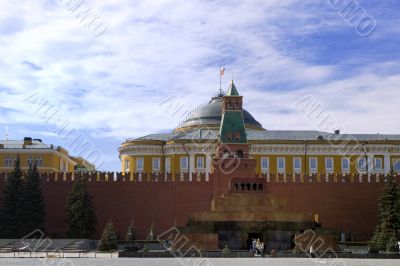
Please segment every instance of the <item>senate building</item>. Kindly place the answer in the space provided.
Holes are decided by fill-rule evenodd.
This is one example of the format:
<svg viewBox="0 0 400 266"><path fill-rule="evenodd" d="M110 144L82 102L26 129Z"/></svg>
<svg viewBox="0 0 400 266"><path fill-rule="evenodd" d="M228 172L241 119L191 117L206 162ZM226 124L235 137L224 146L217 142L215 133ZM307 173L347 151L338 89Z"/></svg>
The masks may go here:
<svg viewBox="0 0 400 266"><path fill-rule="evenodd" d="M256 116L243 109L243 117L246 138L250 147L250 156L256 160L256 171L258 175L282 174L287 177L297 174L304 176L311 174L332 174L336 176L360 174L387 174L391 168L400 171L400 135L364 134L342 134L338 131L332 132L293 130L268 130L256 120ZM162 134L153 134L138 138L126 140L119 149L119 154L122 164L122 172L172 174L187 172L191 178L198 173L205 173L207 177L213 172L212 161L219 138L222 115L222 100L224 95L220 93L212 98L209 102L194 109L188 116L173 132ZM233 80L228 90L237 92ZM238 102L233 102L229 104L235 106Z"/></svg>

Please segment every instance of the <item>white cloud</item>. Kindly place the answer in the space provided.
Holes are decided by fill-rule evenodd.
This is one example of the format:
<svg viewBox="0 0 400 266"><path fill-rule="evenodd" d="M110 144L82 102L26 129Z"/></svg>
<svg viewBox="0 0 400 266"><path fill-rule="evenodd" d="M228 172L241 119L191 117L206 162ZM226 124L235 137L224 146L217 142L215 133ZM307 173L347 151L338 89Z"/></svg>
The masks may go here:
<svg viewBox="0 0 400 266"><path fill-rule="evenodd" d="M109 26L104 34L96 38L58 1L44 1L0 2L1 18L0 37L0 106L15 110L6 113L0 120L1 124L39 125L43 122L26 113L22 100L35 91L40 91L76 128L92 130L97 137L106 137L123 141L126 137L143 135L173 128L180 121L159 104L171 95L186 108L194 107L208 100L219 88L218 67L222 62L227 68L224 84L225 89L232 74L237 81L238 89L245 97L246 106L266 128L293 129L311 128L306 120L292 110L294 102L304 95L315 95L341 120L345 121L351 132L400 131L399 127L379 117L386 115L390 119L397 119L395 98L389 95L399 96L395 86L399 79L395 74L375 73L372 66L365 66L364 72L349 78L334 78L338 65L318 65L302 61L302 55L291 56L286 53L287 45L284 32L296 33L300 36L305 36L326 28L347 27L345 23L330 10L329 19L323 22L313 1L306 5L303 1L257 1L175 1L171 0L159 1L86 1L86 5ZM377 121L370 123L365 122L364 115ZM23 62L41 67L36 70ZM397 61L390 66L399 69Z"/></svg>

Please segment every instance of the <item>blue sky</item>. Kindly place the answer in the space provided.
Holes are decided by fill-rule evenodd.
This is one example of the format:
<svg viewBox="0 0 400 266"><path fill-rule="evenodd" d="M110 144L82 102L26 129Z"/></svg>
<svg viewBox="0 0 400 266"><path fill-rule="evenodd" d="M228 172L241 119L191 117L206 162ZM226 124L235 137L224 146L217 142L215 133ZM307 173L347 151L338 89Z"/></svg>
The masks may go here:
<svg viewBox="0 0 400 266"><path fill-rule="evenodd" d="M117 148L126 138L161 132L169 132L180 122L187 111L209 100L219 89L219 64L226 67L223 85L226 89L232 76L239 91L244 97L245 107L267 129L302 129L317 130L315 123L296 108L296 102L310 95L349 133L399 133L400 65L400 5L398 1L308 0L176 1L172 0L134 1L123 0L103 1L85 1L74 11L73 5L81 1L54 0L32 1L1 1L0 6L0 129L3 133L8 126L9 139L20 139L27 136L43 139L46 143L67 146L64 140L51 130L52 124L43 115L28 108L25 99L35 93L50 104L60 120L68 121L69 127L79 132L104 155L103 170L120 170ZM347 2L365 11L377 24L369 36L362 36L354 29L358 24L347 21L331 3ZM86 18L76 15L82 11L87 11ZM182 106L176 115L172 106ZM169 105L159 104L172 97ZM89 28L88 21L94 21Z"/></svg>

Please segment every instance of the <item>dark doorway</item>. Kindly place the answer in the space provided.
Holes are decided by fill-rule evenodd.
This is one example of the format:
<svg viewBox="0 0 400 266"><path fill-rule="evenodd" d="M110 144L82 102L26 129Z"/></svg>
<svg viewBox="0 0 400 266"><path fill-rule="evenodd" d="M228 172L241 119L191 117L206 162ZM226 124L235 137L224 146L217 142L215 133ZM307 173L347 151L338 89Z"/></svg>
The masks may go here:
<svg viewBox="0 0 400 266"><path fill-rule="evenodd" d="M261 233L248 233L247 246L248 250L250 250L252 246L252 243L253 239L258 240L256 239L260 239L260 241L263 241Z"/></svg>

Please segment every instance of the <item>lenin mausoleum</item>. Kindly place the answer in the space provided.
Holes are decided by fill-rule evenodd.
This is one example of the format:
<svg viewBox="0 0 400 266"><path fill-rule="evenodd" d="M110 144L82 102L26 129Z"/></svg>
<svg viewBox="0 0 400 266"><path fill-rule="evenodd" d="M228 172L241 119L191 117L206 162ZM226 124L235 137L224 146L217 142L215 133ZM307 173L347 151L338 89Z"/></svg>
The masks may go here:
<svg viewBox="0 0 400 266"><path fill-rule="evenodd" d="M156 236L175 227L201 249L210 250L221 249L227 245L231 250L247 249L252 238L259 238L265 242L266 249L288 250L294 247L293 239L310 229L315 230L332 248L337 248L339 241L367 242L373 234L377 220L378 197L385 181L385 176L391 169L400 172L400 136L377 134L341 134L337 132L266 130L243 106L244 98L239 93L232 81L226 93L219 93L207 103L196 108L172 133L154 134L124 141L118 150L123 170L118 173L91 171L72 171L79 162L60 147L55 148L36 140L27 138L23 141L0 141L0 190L4 191L4 181L12 167L11 162L16 154L20 155L22 166L40 157L39 167L46 206L46 229L51 237L64 237L67 230L65 208L67 195L72 189L73 181L80 177L85 178L89 192L93 198L98 222L97 231L99 235L109 219L113 221L120 239L124 239L129 224L134 220L137 239L146 239L150 228Z"/></svg>

